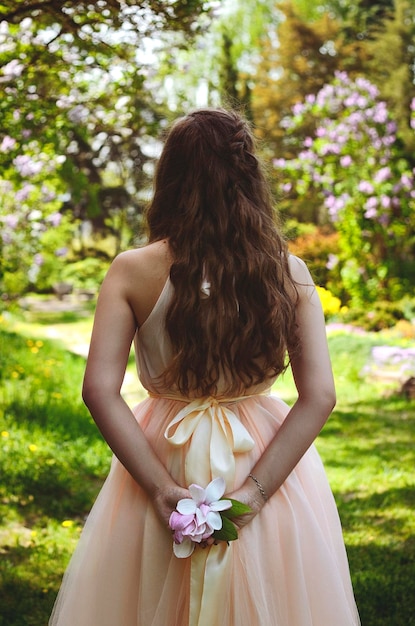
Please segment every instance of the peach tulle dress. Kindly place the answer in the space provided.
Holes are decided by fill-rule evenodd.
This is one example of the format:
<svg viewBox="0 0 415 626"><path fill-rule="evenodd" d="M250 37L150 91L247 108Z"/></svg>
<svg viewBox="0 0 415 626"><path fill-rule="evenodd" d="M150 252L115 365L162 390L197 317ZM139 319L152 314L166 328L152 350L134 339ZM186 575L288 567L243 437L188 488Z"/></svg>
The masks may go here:
<svg viewBox="0 0 415 626"><path fill-rule="evenodd" d="M360 624L353 594L341 528L335 503L318 453L313 445L281 487L269 500L254 520L240 531L238 540L195 550L190 558L178 558L173 554L171 534L157 518L147 496L115 457L112 462L110 473L89 515L78 546L67 570L50 621L49 626L354 626ZM170 345L164 329L164 316L173 288L168 279L153 310L136 335L137 365L141 382L151 395L134 409L135 416L153 447L177 482L185 487L194 482L204 487L215 477L224 476L228 492L242 484L264 449L278 430L288 411L287 405L268 391L270 384L246 390L246 398L208 398L186 401L171 389L163 389L157 379L171 358Z"/></svg>

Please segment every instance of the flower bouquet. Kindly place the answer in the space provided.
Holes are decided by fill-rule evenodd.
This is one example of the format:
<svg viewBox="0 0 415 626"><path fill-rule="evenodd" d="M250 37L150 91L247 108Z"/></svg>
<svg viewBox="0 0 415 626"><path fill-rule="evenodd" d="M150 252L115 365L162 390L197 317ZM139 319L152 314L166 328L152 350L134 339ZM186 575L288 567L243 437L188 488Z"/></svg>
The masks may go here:
<svg viewBox="0 0 415 626"><path fill-rule="evenodd" d="M173 546L173 553L179 558L186 558L192 554L196 545L211 537L217 540L229 542L238 538L237 530L230 518L249 512L250 508L246 505L238 501L230 499L221 499L225 491L225 482L223 478L219 477L210 482L206 488L193 484L188 488L192 498L186 498L179 501L169 520L169 525L173 532L174 541Z"/></svg>

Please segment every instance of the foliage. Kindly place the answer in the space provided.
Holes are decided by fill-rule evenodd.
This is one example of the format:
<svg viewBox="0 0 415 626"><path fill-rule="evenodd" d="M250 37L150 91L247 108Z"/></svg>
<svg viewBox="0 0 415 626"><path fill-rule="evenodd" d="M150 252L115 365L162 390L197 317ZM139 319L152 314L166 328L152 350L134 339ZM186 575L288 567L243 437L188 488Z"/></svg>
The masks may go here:
<svg viewBox="0 0 415 626"><path fill-rule="evenodd" d="M414 324L415 317L414 313L415 307L415 298L406 298L392 302L379 300L368 305L355 306L342 310L341 318L343 322L349 322L368 331L379 331L390 328L400 329L403 335L409 337L413 336L415 327Z"/></svg>
<svg viewBox="0 0 415 626"><path fill-rule="evenodd" d="M368 65L368 71L370 78L378 87L382 96L388 104L389 109L393 118L397 124L397 136L403 144L404 149L409 158L413 157L415 146L415 134L411 128L409 111L411 103L415 98L415 49L414 45L415 33L415 5L407 0L395 0L393 10L387 13L385 18L373 31L373 37L368 43L367 47L370 57Z"/></svg>
<svg viewBox="0 0 415 626"><path fill-rule="evenodd" d="M294 131L308 119L313 126L312 132L300 144L302 149L297 158L289 160L279 159L275 161L288 202L294 202L297 197L319 204L322 221L327 214L339 234L340 251L338 260L342 282L354 305L385 299L395 300L412 291L415 265L415 210L414 171L410 163L401 156L396 146L396 126L390 116L385 102L380 99L378 89L366 79L358 78L354 80L343 72L337 74L332 82L294 107L291 118L285 118L284 124L288 137L293 136L293 141L299 143Z"/></svg>
<svg viewBox="0 0 415 626"><path fill-rule="evenodd" d="M196 35L192 48L164 49L159 56L160 64L160 73L165 79L164 95L170 107L176 114L197 106L215 106L224 105L243 110L247 117L251 118L251 90L255 80L255 69L262 52L262 35L267 28L274 28L280 18L280 14L275 7L275 0L263 0L260 4L255 0L227 0L217 4L214 10L214 18L208 29Z"/></svg>
<svg viewBox="0 0 415 626"><path fill-rule="evenodd" d="M286 235L288 239L289 251L294 255L298 256L306 262L312 274L314 281L321 286L326 286L330 283L332 291L339 297L344 298L340 277L336 273L337 260L339 252L339 234L330 227L298 222L295 220L287 220L285 224Z"/></svg>
<svg viewBox="0 0 415 626"><path fill-rule="evenodd" d="M100 259L90 257L82 260L66 264L61 275L61 280L70 283L76 290L87 290L96 291L102 282L108 269L108 263Z"/></svg>

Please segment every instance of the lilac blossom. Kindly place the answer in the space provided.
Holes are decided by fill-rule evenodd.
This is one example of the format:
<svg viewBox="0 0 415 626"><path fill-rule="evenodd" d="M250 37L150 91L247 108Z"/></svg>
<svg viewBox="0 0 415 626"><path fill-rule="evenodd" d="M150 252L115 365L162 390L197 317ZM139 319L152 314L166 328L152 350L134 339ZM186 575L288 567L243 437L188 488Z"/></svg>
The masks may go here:
<svg viewBox="0 0 415 626"><path fill-rule="evenodd" d="M41 172L43 165L40 161L34 161L30 156L26 155L18 155L13 161L14 164L18 172L24 177L31 177Z"/></svg>
<svg viewBox="0 0 415 626"><path fill-rule="evenodd" d="M326 264L326 268L330 270L334 269L338 264L339 262L339 257L336 255L331 253L328 255L328 259Z"/></svg>
<svg viewBox="0 0 415 626"><path fill-rule="evenodd" d="M16 140L8 135L5 135L3 139L0 146L0 151L3 152L8 152L14 148L16 144Z"/></svg>
<svg viewBox="0 0 415 626"><path fill-rule="evenodd" d="M27 183L21 188L17 190L15 194L15 198L16 202L20 203L23 202L28 199L30 193L34 190L34 186L30 184Z"/></svg>
<svg viewBox="0 0 415 626"><path fill-rule="evenodd" d="M58 212L55 212L48 216L47 221L48 221L53 225L51 226L56 227L60 225L62 218L62 214Z"/></svg>
<svg viewBox="0 0 415 626"><path fill-rule="evenodd" d="M369 195L374 193L374 189L373 185L370 182L362 180L358 185L358 190L361 192Z"/></svg>
<svg viewBox="0 0 415 626"><path fill-rule="evenodd" d="M4 221L6 226L11 229L14 230L17 226L19 222L19 218L18 215L14 214L9 214L5 216Z"/></svg>
<svg viewBox="0 0 415 626"><path fill-rule="evenodd" d="M16 59L13 60L6 64L0 69L5 78L10 80L14 78L20 77L23 71L25 66Z"/></svg>
<svg viewBox="0 0 415 626"><path fill-rule="evenodd" d="M356 291L358 267L363 268L360 289L366 293L372 288L374 298L379 296L375 285L388 283L390 269L396 267L396 257L411 258L411 235L415 226L415 193L414 176L396 144L397 124L391 117L386 103L380 99L379 90L365 78L352 79L344 72L336 72L334 82L326 85L314 96L304 99L303 107L297 107L286 127L295 130L310 127L311 120L315 128L314 133L305 137L297 152L297 158L280 163L280 169L288 176L281 186L291 182L300 196L314 198L323 205L339 233L341 244L341 262L354 269L344 277ZM415 97L411 103L411 124L415 131ZM388 257L395 259L392 264Z"/></svg>
<svg viewBox="0 0 415 626"><path fill-rule="evenodd" d="M392 173L390 167L382 167L381 169L377 171L374 177L375 182L379 183L383 183L383 181L388 180L392 177Z"/></svg>
<svg viewBox="0 0 415 626"><path fill-rule="evenodd" d="M349 155L345 155L341 157L340 162L341 166L344 167L349 167L352 163L353 162L351 156Z"/></svg>

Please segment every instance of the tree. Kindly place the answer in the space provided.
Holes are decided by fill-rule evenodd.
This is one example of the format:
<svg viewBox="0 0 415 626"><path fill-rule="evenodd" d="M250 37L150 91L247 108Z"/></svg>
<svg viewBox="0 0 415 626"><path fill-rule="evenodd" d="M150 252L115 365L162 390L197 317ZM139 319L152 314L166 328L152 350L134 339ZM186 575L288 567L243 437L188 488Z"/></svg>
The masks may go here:
<svg viewBox="0 0 415 626"><path fill-rule="evenodd" d="M351 74L355 74L362 66L365 54L359 42L347 43L343 37L341 24L328 12L320 13L318 17L312 21L308 21L302 17L292 4L286 2L278 6L283 16L277 31L269 31L264 39L262 59L257 68L255 84L252 94L254 118L260 134L265 140L271 154L283 157L293 156L294 145L291 138L287 142L283 122L285 116L290 116L292 108L297 102L301 102L306 95L316 94L336 71L347 68ZM308 129L301 129L303 136L307 134Z"/></svg>
<svg viewBox="0 0 415 626"><path fill-rule="evenodd" d="M156 31L161 46L164 29L184 45L184 32L187 38L200 27L200 14L206 14L206 4L200 1L154 2L125 2L121 5L113 0L95 2L45 1L25 1L3 2L0 11L1 26L0 79L4 94L0 102L0 165L2 173L0 218L6 245L3 250L3 262L10 278L19 263L27 285L36 273L34 248L41 243L40 234L50 226L49 217L59 211L77 219L90 219L96 228L113 234L115 242L114 254L126 242L120 240L120 225L127 223L137 231L148 173L147 168L154 155L154 139L166 117L166 104L155 95L154 58L147 58L148 37ZM22 249L13 251L12 241Z"/></svg>
<svg viewBox="0 0 415 626"><path fill-rule="evenodd" d="M168 83L167 96L174 110L180 112L195 106L219 106L220 104L242 108L247 116L251 117L250 107L255 68L262 53L262 35L268 28L272 28L278 22L280 14L275 9L275 0L265 0L259 3L255 0L225 0L216 8L214 18L208 30L196 35L194 46L188 49L165 51L161 71Z"/></svg>
<svg viewBox="0 0 415 626"><path fill-rule="evenodd" d="M393 9L385 14L385 19L372 30L372 38L368 45L368 49L371 58L368 64L368 75L378 86L382 95L387 102L389 107L398 126L397 136L402 143L407 156L415 165L415 136L411 128L410 109L410 104L415 96L415 6L406 0L395 0Z"/></svg>

